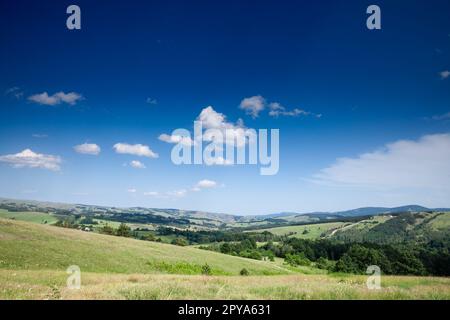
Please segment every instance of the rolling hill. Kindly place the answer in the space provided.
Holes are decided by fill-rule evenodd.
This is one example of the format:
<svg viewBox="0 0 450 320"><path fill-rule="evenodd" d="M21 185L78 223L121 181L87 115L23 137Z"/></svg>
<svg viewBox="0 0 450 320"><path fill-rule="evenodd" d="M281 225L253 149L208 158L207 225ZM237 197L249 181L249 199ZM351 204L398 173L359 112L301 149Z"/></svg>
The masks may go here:
<svg viewBox="0 0 450 320"><path fill-rule="evenodd" d="M69 265L78 265L83 271L90 272L117 273L142 273L146 274L157 273L200 274L203 265L208 264L211 268L213 274L228 275L238 275L241 269L245 268L253 275L280 274L289 274L289 270L273 263L236 257L190 247L183 247L160 243L99 234L40 224L0 218L0 269L31 270L56 270L65 271Z"/></svg>
<svg viewBox="0 0 450 320"><path fill-rule="evenodd" d="M222 299L450 299L450 279L443 277L383 276L382 289L369 291L366 286L366 275L324 274L302 274L300 269L295 270L280 263L246 259L203 250L91 233L35 223L0 218L0 299ZM66 272L68 265L78 265L81 270L81 289L70 289L66 284L69 276ZM211 267L212 276L201 275L202 267L206 262ZM242 268L249 270L250 276L237 275Z"/></svg>
<svg viewBox="0 0 450 320"><path fill-rule="evenodd" d="M353 221L343 221L323 222L318 222L253 230L256 232L269 232L276 235L285 236L303 239L332 239L345 242L372 242L380 244L400 243L404 242L427 243L431 241L445 241L450 243L450 212L402 212L404 213L383 214L367 217Z"/></svg>
<svg viewBox="0 0 450 320"><path fill-rule="evenodd" d="M254 215L238 216L229 214L200 211L173 209L167 209L136 207L124 208L105 206L78 204L55 203L30 200L21 200L0 198L0 209L7 210L11 212L36 212L53 215L52 221L56 219L65 219L69 216L84 216L117 223L123 222L140 226L156 226L160 225L193 230L210 230L236 228L242 228L246 229L259 228L316 222L320 222L339 219L345 217L358 217L405 212L450 211L450 209L431 209L416 205L410 205L392 208L382 207L366 207L344 211L330 212L320 212L304 213L286 212L263 215Z"/></svg>

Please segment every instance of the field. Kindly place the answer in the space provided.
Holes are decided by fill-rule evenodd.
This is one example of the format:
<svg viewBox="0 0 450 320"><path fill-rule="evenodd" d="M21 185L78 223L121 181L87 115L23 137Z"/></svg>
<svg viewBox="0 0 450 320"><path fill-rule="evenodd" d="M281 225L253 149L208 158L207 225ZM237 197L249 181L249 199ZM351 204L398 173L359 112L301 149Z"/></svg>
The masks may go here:
<svg viewBox="0 0 450 320"><path fill-rule="evenodd" d="M12 220L0 219L0 299L450 299L450 279L441 277L417 277L383 276L381 290L369 290L366 286L366 276L338 274L319 274L317 269L286 267L279 258L274 262L252 260L198 249L97 234L52 226ZM70 289L65 285L68 275L65 271L69 265L78 265L81 270L81 289ZM206 263L211 267L212 275L201 275L202 267ZM240 276L239 271L245 267L251 276Z"/></svg>
<svg viewBox="0 0 450 320"><path fill-rule="evenodd" d="M271 228L258 230L258 232L268 231L276 235L289 235L293 237L305 239L315 239L321 237L322 234L331 234L332 230L337 229L345 225L350 225L350 223L338 222L329 222L331 223L326 223L303 225L299 225L280 227Z"/></svg>
<svg viewBox="0 0 450 320"><path fill-rule="evenodd" d="M4 269L27 270L35 270L48 269L65 271L69 265L77 265L84 271L88 272L113 273L168 273L199 274L202 266L206 263L212 268L212 273L219 275L238 275L241 268L246 268L253 275L272 274L286 274L292 271L274 263L224 255L219 253L203 250L191 247L184 247L154 242L104 235L76 230L11 220L0 219L0 268Z"/></svg>
<svg viewBox="0 0 450 320"><path fill-rule="evenodd" d="M50 224L55 223L58 219L54 216L50 214L38 212L12 212L2 209L0 209L0 218L5 218L31 222L38 223L46 223Z"/></svg>
<svg viewBox="0 0 450 320"><path fill-rule="evenodd" d="M0 299L7 299L268 299L378 299L450 299L450 278L435 278L387 276L382 278L382 288L378 290L370 290L366 288L366 276L332 275L304 275L254 276L216 276L153 274L129 274L81 273L81 289L69 289L66 285L67 274L62 271L47 270L33 271L0 270Z"/></svg>

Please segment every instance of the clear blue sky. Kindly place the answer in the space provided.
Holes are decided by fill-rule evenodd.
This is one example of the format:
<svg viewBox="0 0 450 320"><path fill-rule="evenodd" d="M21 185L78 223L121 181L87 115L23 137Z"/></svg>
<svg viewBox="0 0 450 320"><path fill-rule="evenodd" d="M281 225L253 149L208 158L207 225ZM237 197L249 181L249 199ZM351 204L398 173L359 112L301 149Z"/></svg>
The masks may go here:
<svg viewBox="0 0 450 320"><path fill-rule="evenodd" d="M239 214L259 214L284 211L332 211L362 206L391 206L415 203L433 207L450 206L450 143L450 1L443 1L69 1L35 1L7 0L0 3L0 196L16 198L123 206L139 206L206 210ZM231 124L242 118L247 128L280 128L280 170L276 176L261 176L256 166L175 166L169 158L173 145L160 140L159 136L178 128L191 128L196 117L208 106L225 115ZM112 147L117 143L142 144L158 154L158 158L119 153ZM266 99L265 109L253 118L239 107L242 99L260 95ZM370 31L366 28L366 7L375 3L381 7L382 30ZM81 6L82 30L67 30L65 9L72 3ZM73 147L84 143L95 144L102 149L97 155L78 153ZM284 106L286 114L274 117L269 114L270 102L277 102ZM24 159L20 152L28 149L38 158ZM42 163L60 158L56 169ZM308 113L295 116L287 113L297 108ZM139 161L145 168L134 168L130 161Z"/></svg>

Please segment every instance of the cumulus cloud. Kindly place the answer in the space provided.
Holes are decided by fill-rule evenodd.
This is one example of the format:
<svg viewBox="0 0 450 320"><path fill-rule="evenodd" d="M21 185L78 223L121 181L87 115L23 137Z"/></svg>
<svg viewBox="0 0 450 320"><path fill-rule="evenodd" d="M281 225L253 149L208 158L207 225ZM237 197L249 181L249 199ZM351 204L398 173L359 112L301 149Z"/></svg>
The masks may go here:
<svg viewBox="0 0 450 320"><path fill-rule="evenodd" d="M235 145L235 144L240 148L248 142L246 135L246 131L247 129L244 125L242 119L238 119L237 123L228 122L225 115L214 110L212 106L208 106L202 110L196 120L202 122L203 129L215 129L221 132L222 134L223 141L219 141L219 144L226 143L224 144ZM214 131L207 131L203 136L204 141L212 141L216 140L214 136Z"/></svg>
<svg viewBox="0 0 450 320"><path fill-rule="evenodd" d="M197 189L198 188L203 189L209 188L213 188L217 186L217 182L211 180L205 179L201 180L196 184Z"/></svg>
<svg viewBox="0 0 450 320"><path fill-rule="evenodd" d="M117 143L112 147L115 149L116 153L123 154L129 154L138 156L142 156L152 158L158 158L159 155L151 150L148 145L136 144L132 145L127 143Z"/></svg>
<svg viewBox="0 0 450 320"><path fill-rule="evenodd" d="M446 79L450 76L450 72L449 70L445 70L439 73L439 74L441 78L442 79Z"/></svg>
<svg viewBox="0 0 450 320"><path fill-rule="evenodd" d="M130 162L130 166L137 169L145 169L146 167L143 163L137 160L134 160Z"/></svg>
<svg viewBox="0 0 450 320"><path fill-rule="evenodd" d="M436 134L432 135L426 135L417 140L400 140L389 144L378 150L360 155L354 158L338 158L335 163L328 167L323 169L312 178L314 182L336 185L402 188L423 188L429 190L450 190L450 134Z"/></svg>
<svg viewBox="0 0 450 320"><path fill-rule="evenodd" d="M75 105L79 101L83 99L82 95L75 92L64 93L63 91L50 95L46 92L41 93L33 95L27 98L29 101L43 105L48 105L52 106L64 103L71 105Z"/></svg>
<svg viewBox="0 0 450 320"><path fill-rule="evenodd" d="M100 154L101 150L101 149L97 144L89 143L86 143L82 144L74 146L74 150L78 153L92 155L96 155Z"/></svg>
<svg viewBox="0 0 450 320"><path fill-rule="evenodd" d="M239 106L241 109L245 110L246 113L250 115L254 118L258 117L259 113L265 108L265 103L266 105L265 99L260 95L256 95L258 96L247 97L249 98L244 98L241 102Z"/></svg>
<svg viewBox="0 0 450 320"><path fill-rule="evenodd" d="M187 146L191 146L195 144L195 142L189 137L184 137L179 135L175 135L161 134L158 138L158 139L167 143L177 144L180 143L183 145Z"/></svg>
<svg viewBox="0 0 450 320"><path fill-rule="evenodd" d="M314 116L318 118L319 118L323 115L319 114L315 114L301 109L295 108L291 110L288 110L278 102L273 102L269 104L269 115L275 117L283 116L287 116L294 117L302 115L307 116Z"/></svg>
<svg viewBox="0 0 450 320"><path fill-rule="evenodd" d="M26 149L16 154L12 154L0 156L0 162L8 163L15 168L21 168L25 167L34 168L41 168L54 171L59 171L62 160L59 156L49 155L36 153L29 149Z"/></svg>
<svg viewBox="0 0 450 320"><path fill-rule="evenodd" d="M298 108L288 109L286 108L278 102L272 102L268 103L264 97L259 95L254 97L245 98L242 100L239 107L244 110L250 115L254 118L258 117L260 112L268 107L269 111L268 114L273 117L278 117L283 116L294 117L303 115L304 116L313 116L319 119L322 115L307 111Z"/></svg>

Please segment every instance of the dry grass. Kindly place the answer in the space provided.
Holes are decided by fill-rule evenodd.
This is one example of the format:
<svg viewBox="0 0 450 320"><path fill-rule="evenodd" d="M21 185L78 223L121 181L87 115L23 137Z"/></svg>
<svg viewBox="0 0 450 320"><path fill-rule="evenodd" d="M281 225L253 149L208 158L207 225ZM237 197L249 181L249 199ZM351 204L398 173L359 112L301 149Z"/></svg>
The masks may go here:
<svg viewBox="0 0 450 320"><path fill-rule="evenodd" d="M382 290L371 290L367 289L364 276L292 275L268 276L202 276L198 275L190 276L185 275L109 274L83 273L81 278L82 282L81 290L68 289L65 284L67 275L59 271L22 271L0 270L0 299L7 299L265 299L371 299L450 299L450 279L435 277L410 277L388 276L382 277Z"/></svg>

